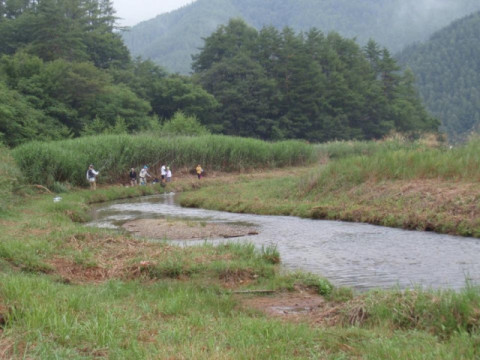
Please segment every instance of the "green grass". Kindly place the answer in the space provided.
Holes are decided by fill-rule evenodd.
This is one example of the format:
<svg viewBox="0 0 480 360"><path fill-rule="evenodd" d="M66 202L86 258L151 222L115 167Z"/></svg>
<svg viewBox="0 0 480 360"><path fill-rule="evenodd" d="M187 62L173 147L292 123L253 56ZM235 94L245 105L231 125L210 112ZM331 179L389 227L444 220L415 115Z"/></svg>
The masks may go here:
<svg viewBox="0 0 480 360"><path fill-rule="evenodd" d="M369 181L378 182L389 180L442 179L454 181L461 180L480 181L480 139L476 138L464 145L453 149L443 148L387 148L383 151L377 151L370 155L354 155L343 157L336 161L331 162L305 179L304 183L305 191L314 191L318 189L323 192L325 188L333 190L343 187L355 186Z"/></svg>
<svg viewBox="0 0 480 360"><path fill-rule="evenodd" d="M276 178L239 179L233 183L226 184L216 183L182 195L181 205L244 213L290 215L313 218L360 222L416 230L426 230L458 235L480 237L480 139L474 139L461 147L450 149L423 147L418 148L390 149L375 152L371 155L351 155L331 161L324 165L302 170L298 169Z"/></svg>
<svg viewBox="0 0 480 360"><path fill-rule="evenodd" d="M326 158L334 160L354 156L356 155L371 156L378 153L382 153L387 151L404 150L408 149L413 150L424 149L428 147L422 140L412 141L399 138L394 138L381 141L335 141L313 145L318 153L320 158Z"/></svg>
<svg viewBox="0 0 480 360"><path fill-rule="evenodd" d="M21 182L21 174L14 160L11 155L10 151L6 148L0 144L0 217L6 213L12 202L15 198L13 192L18 189Z"/></svg>
<svg viewBox="0 0 480 360"><path fill-rule="evenodd" d="M480 288L468 287L461 292L424 290L405 291L385 290L356 295L349 289L336 289L325 279L306 273L283 273L278 266L279 254L275 248L256 249L252 244L233 243L217 246L174 247L163 242L151 244L105 230L84 227L82 222L89 219L89 205L97 202L153 194L164 190L161 186L130 188L118 187L62 193L62 201L53 203L53 194L17 199L15 207L0 217L0 313L6 321L0 332L0 358L77 359L375 359L478 359L480 355ZM296 169L294 173L282 178L253 179L238 176L233 183L221 185L220 180L202 182L201 189L184 195L184 201L192 205L224 208L231 211L303 215L312 217L312 208L321 208L333 217L348 216L359 209L358 197L372 187L356 188L350 192L323 190L315 186L305 193L305 183L316 176ZM328 309L336 308L337 321L330 325L307 321L289 322L273 318L241 305L241 299L231 289L263 289L291 291L299 287L313 289L330 301ZM58 273L51 259L60 259L73 270L88 275L90 271L120 269L117 275L105 280L68 281L68 274ZM478 145L471 143L464 148L454 149L458 161L464 164L476 164ZM378 204L380 209L396 209L398 199L383 195ZM372 157L391 156L390 151L407 155L410 150L375 151ZM434 159L443 158L443 152L423 150ZM9 183L3 183L10 197L13 193ZM12 164L8 151L0 154ZM401 208L414 205L403 199ZM342 186L351 187L355 182L345 181Z"/></svg>
<svg viewBox="0 0 480 360"><path fill-rule="evenodd" d="M237 171L248 169L272 168L311 163L315 158L315 152L312 146L299 141L287 141L271 143L253 139L213 135L194 137L168 137L113 135L102 135L54 142L33 142L18 147L11 152L28 182L52 186L57 182L78 186L85 185L85 173L89 164L93 163L100 172L99 181L118 183L121 178L126 176L131 167L138 167L148 164L154 173L163 164L169 165L175 168L194 168L198 163L208 170Z"/></svg>

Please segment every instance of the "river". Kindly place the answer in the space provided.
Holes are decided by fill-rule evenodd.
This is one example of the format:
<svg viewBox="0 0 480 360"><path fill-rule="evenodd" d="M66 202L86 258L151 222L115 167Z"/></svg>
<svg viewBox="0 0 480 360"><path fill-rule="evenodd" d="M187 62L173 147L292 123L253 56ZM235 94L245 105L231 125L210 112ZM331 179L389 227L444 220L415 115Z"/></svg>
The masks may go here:
<svg viewBox="0 0 480 360"><path fill-rule="evenodd" d="M239 214L200 209L184 208L180 206L174 194L166 194L102 204L94 209L94 220L88 225L107 228L119 228L121 224L127 221L142 218L174 218L238 224L249 224L258 228L258 234L227 241L249 241L259 247L266 246L276 246L280 254L283 266L289 270L300 270L324 276L337 286L348 286L360 291L375 288L385 288L398 287L402 289L418 286L426 288L452 288L457 290L465 287L467 281L472 284L480 284L480 239L462 237L438 234L430 232L409 231L365 224L334 221L304 219L295 217ZM206 240L188 241L188 245L203 243ZM225 242L225 239L217 239L210 242ZM179 245L187 245L183 240Z"/></svg>

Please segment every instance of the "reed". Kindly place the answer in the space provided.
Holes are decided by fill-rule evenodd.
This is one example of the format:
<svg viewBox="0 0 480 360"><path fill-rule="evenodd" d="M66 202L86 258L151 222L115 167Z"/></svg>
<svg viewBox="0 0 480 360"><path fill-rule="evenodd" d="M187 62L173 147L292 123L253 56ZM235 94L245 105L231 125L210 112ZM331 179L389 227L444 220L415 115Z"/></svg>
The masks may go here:
<svg viewBox="0 0 480 360"><path fill-rule="evenodd" d="M476 138L461 147L453 148L430 148L426 147L412 148L387 148L383 151L378 151L370 155L354 155L345 157L333 162L305 178L302 185L307 191L315 190L336 189L345 186L352 186L371 181L376 182L388 180L441 179L454 181L461 180L480 181L480 139Z"/></svg>
<svg viewBox="0 0 480 360"><path fill-rule="evenodd" d="M142 166L147 163L154 170L164 164L180 168L193 168L200 163L206 170L238 171L253 169L273 168L311 163L315 158L315 152L312 146L300 141L285 141L277 143L271 143L253 139L217 135L171 137L112 135L102 135L54 142L33 142L20 146L13 151L13 155L28 182L50 186L56 182L67 182L76 186L85 184L85 171L92 162L101 173L100 181L105 182L117 182L119 177L127 173L129 168Z"/></svg>
<svg viewBox="0 0 480 360"><path fill-rule="evenodd" d="M0 215L4 214L8 209L8 205L11 204L14 198L13 193L16 188L18 188L21 177L21 174L9 150L1 145L0 146Z"/></svg>

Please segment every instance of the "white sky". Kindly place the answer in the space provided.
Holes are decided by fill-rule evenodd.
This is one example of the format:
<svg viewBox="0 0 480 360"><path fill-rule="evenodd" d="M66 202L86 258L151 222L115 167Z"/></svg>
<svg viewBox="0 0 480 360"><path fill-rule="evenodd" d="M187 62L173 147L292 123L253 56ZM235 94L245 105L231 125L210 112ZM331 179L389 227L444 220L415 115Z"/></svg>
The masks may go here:
<svg viewBox="0 0 480 360"><path fill-rule="evenodd" d="M151 19L162 13L168 12L176 9L184 5L194 2L196 0L113 0L113 5L116 11L116 16L119 17L118 24L122 26L132 26L142 21Z"/></svg>

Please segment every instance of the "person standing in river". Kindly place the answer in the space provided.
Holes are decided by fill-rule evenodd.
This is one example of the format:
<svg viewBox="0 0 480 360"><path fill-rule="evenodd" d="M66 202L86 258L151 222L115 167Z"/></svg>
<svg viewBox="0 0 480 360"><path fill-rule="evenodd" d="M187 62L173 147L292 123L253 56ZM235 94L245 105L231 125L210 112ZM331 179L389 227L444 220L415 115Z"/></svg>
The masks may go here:
<svg viewBox="0 0 480 360"><path fill-rule="evenodd" d="M166 171L166 182L171 182L172 176L172 172L169 166L167 166Z"/></svg>

